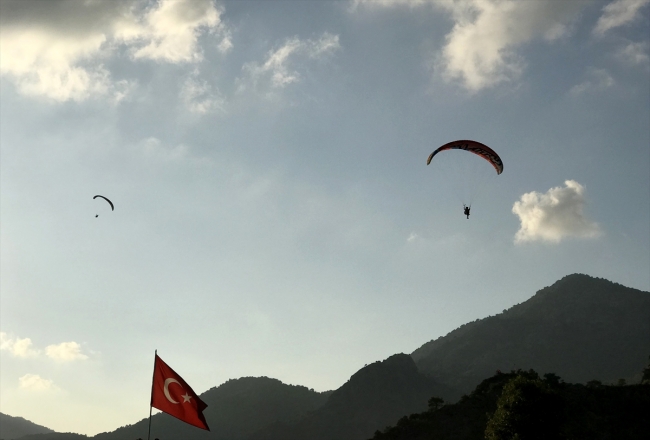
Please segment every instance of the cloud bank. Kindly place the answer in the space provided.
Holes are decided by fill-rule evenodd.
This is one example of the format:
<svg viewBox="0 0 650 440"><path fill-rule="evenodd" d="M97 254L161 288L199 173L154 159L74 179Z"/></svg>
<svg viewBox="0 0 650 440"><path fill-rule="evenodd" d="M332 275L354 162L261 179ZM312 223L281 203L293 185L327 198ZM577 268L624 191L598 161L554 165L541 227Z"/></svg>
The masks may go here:
<svg viewBox="0 0 650 440"><path fill-rule="evenodd" d="M581 83L571 88L569 93L574 96L580 95L589 92L601 92L615 85L615 81L612 77L606 70L602 69L590 68L587 72L587 79Z"/></svg>
<svg viewBox="0 0 650 440"><path fill-rule="evenodd" d="M458 80L467 90L474 92L505 82L516 80L521 74L525 66L525 60L515 51L518 47L536 38L542 38L548 41L556 40L567 34L570 26L586 2L581 0L571 1L538 0L532 1L506 0L466 0L462 1L444 0L355 0L353 9L357 9L359 5L366 5L370 7L418 6L431 5L450 14L454 22L452 30L446 37L445 45L437 56L436 69L448 81Z"/></svg>
<svg viewBox="0 0 650 440"><path fill-rule="evenodd" d="M263 83L267 84L272 88L283 88L290 84L300 82L300 74L295 66L296 60L303 59L309 59L316 60L325 58L340 49L339 36L325 32L319 39L301 40L297 37L289 38L279 49L271 50L263 63L250 62L241 67L245 77L239 80L239 91L244 90L250 85L254 88Z"/></svg>
<svg viewBox="0 0 650 440"><path fill-rule="evenodd" d="M578 1L565 2L547 1L506 1L474 0L466 2L439 1L440 6L450 12L456 24L446 38L446 44L442 50L440 60L443 75L449 79L459 79L468 90L475 91L517 79L523 71L525 64L524 60L515 52L516 48L536 38L543 38L549 42L566 35L569 26L585 3Z"/></svg>
<svg viewBox="0 0 650 440"><path fill-rule="evenodd" d="M48 357L56 361L64 362L68 362L76 360L84 360L89 359L87 355L81 353L81 345L73 341L72 341L70 342L65 342L55 345L50 345L46 347L45 352Z"/></svg>
<svg viewBox="0 0 650 440"><path fill-rule="evenodd" d="M52 380L45 379L36 374L26 374L19 378L19 387L26 390L31 391L52 391L60 389L54 384Z"/></svg>
<svg viewBox="0 0 650 440"><path fill-rule="evenodd" d="M650 43L647 41L642 42L630 42L624 47L620 49L617 53L618 57L623 60L630 64L635 65L644 65L647 67L650 63L650 56L648 55L648 51L650 47Z"/></svg>
<svg viewBox="0 0 650 440"><path fill-rule="evenodd" d="M601 234L599 226L585 217L584 213L585 199L584 195L585 187L573 180L567 180L564 187L555 187L550 189L544 194L533 191L522 195L519 201L515 202L512 212L520 218L521 226L515 236L515 243L522 243L536 241L542 241L558 243L566 237L593 238Z"/></svg>
<svg viewBox="0 0 650 440"><path fill-rule="evenodd" d="M640 11L642 7L650 3L650 0L616 0L606 5L603 9L603 14L599 19L593 31L594 34L602 36L608 31L615 28L628 24L640 18Z"/></svg>
<svg viewBox="0 0 650 440"><path fill-rule="evenodd" d="M186 107L191 113L204 114L217 110L225 111L225 100L217 91L213 91L213 89L209 83L198 78L198 71L196 71L186 79L179 93L179 97Z"/></svg>
<svg viewBox="0 0 650 440"><path fill-rule="evenodd" d="M45 96L56 101L80 101L97 96L122 97L128 87L127 81L114 81L103 63L121 48L125 47L132 60L148 60L171 63L192 63L202 60L202 53L198 44L199 36L205 32L217 34L222 40L218 47L225 52L232 47L229 32L221 22L222 11L210 0L161 0L157 2L145 2L141 0L82 2L71 0L28 1L18 0L3 0L0 24L2 31L0 38L0 74L13 80L21 93L34 96Z"/></svg>
<svg viewBox="0 0 650 440"><path fill-rule="evenodd" d="M6 351L15 357L24 358L30 358L39 356L40 351L32 347L32 342L30 338L15 338L11 337L5 332L0 332L0 350Z"/></svg>
<svg viewBox="0 0 650 440"><path fill-rule="evenodd" d="M35 358L41 356L42 350L33 347L33 344L30 338L21 338L10 336L5 332L0 332L0 350L9 352L12 356L20 358ZM78 360L85 360L89 357L82 353L80 344L72 341L49 345L45 349L45 355L51 359L62 362L68 362Z"/></svg>

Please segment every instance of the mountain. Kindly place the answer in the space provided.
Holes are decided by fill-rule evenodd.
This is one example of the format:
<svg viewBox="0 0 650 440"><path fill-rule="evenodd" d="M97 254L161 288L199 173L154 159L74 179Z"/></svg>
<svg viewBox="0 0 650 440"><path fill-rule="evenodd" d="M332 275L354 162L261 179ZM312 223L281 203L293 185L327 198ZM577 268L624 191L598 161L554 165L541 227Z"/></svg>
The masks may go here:
<svg viewBox="0 0 650 440"><path fill-rule="evenodd" d="M46 427L36 424L21 417L14 417L1 413L0 414L0 440L7 440L16 439L25 435L47 433L53 433L54 431Z"/></svg>
<svg viewBox="0 0 650 440"><path fill-rule="evenodd" d="M623 286L606 280L578 274L565 277L554 284L539 291L530 299L497 315L466 324L446 335L423 345L411 354L420 371L447 385L468 393L484 378L491 376L496 370L533 369L542 373L555 373L571 382L584 383L593 379L609 382L638 375L650 352L650 293Z"/></svg>
<svg viewBox="0 0 650 440"><path fill-rule="evenodd" d="M547 374L543 379L533 370L525 371L520 370L505 374L499 373L481 382L476 389L456 403L439 407L431 406L427 411L401 418L396 425L375 434L372 440L491 440L511 438L533 439L646 440L650 431L650 418L646 415L650 404L650 385L607 386L592 382L587 385L563 383L557 375Z"/></svg>
<svg viewBox="0 0 650 440"><path fill-rule="evenodd" d="M229 381L202 394L201 398L209 405L205 413L211 432L196 429L165 414L153 415L151 438L195 440L358 440L369 438L375 432L396 423L398 428L409 421L402 416L425 411L430 397L437 396L450 403L472 391L484 378L493 376L495 371L534 370L561 376L569 382L584 383L596 379L607 382L638 377L650 354L650 293L626 287L606 280L573 274L538 292L528 300L497 315L464 325L445 336L425 344L410 355L399 354L365 366L334 392L318 393L301 386L286 385L276 379L248 377ZM499 374L474 391L474 396L464 396L458 403L465 410L451 414L442 425L459 426L463 434L453 438L479 438L464 435L483 435L489 414L494 413L505 375ZM148 419L93 437L97 440L129 440L147 437ZM580 417L589 415L589 400L601 391L582 392L584 385L575 385L568 394L587 409ZM21 440L79 440L87 437L74 434L39 434ZM615 387L606 387L607 402L617 402L628 394ZM633 394L646 388L621 387ZM456 406L445 405L443 414Z"/></svg>
<svg viewBox="0 0 650 440"><path fill-rule="evenodd" d="M153 415L151 423L151 439L216 440L242 440L255 431L276 421L290 422L323 405L329 393L319 393L302 386L287 385L278 380L265 377L246 377L228 381L201 394L200 397L209 407L203 412L212 431L198 429L164 413ZM134 440L139 438L147 439L149 420L145 418L137 423L121 427L112 432L100 433L92 437L75 434L43 434L25 437L19 440L81 440L85 439L104 440Z"/></svg>
<svg viewBox="0 0 650 440"><path fill-rule="evenodd" d="M19 437L19 440L88 440L90 437L81 434L71 433L50 433L46 434L35 434Z"/></svg>
<svg viewBox="0 0 650 440"><path fill-rule="evenodd" d="M439 395L449 399L455 392L420 373L411 357L405 354L396 354L383 361L371 364L358 371L342 386L333 392L325 404L296 423L277 423L256 433L250 440L322 440L365 439L377 430L397 421L400 417L411 412L424 410L431 395Z"/></svg>
<svg viewBox="0 0 650 440"><path fill-rule="evenodd" d="M151 438L174 438L188 440L208 439L213 440L241 440L262 427L277 421L290 422L296 420L325 403L328 393L319 393L302 386L287 385L278 380L265 377L246 377L228 381L218 387L206 391L199 396L208 406L204 413L211 431L205 431L186 424L164 413L153 415L151 425ZM117 440L143 438L147 438L148 418L134 424L119 428L113 432L96 434L92 439L99 440Z"/></svg>
<svg viewBox="0 0 650 440"><path fill-rule="evenodd" d="M410 356L405 354L394 355L382 362L376 362L361 369L336 391L319 393L301 386L286 385L276 379L248 377L229 381L200 395L209 406L204 412L211 432L200 430L184 423L166 414L157 414L152 417L151 438L194 440L274 440L309 439L314 440L337 439L364 439L370 436L377 430L396 422L402 415L425 410L431 395L454 396L458 393L421 374ZM148 419L144 419L134 424L122 427L112 432L98 434L91 439L98 440L128 440L147 437ZM20 440L81 440L88 437L73 434L43 434Z"/></svg>
<svg viewBox="0 0 650 440"><path fill-rule="evenodd" d="M265 377L245 377L226 382L201 394L200 397L208 406L204 413L211 431L198 429L163 413L153 415L151 423L151 439L216 440L242 440L263 427L277 421L288 422L294 421L323 405L330 392L319 393L302 386L287 385L278 380ZM95 440L134 440L140 438L147 439L149 420L145 418L137 423L121 427L112 432L100 433L92 437L88 437L77 434L43 434L21 438L20 440L81 440L91 438Z"/></svg>

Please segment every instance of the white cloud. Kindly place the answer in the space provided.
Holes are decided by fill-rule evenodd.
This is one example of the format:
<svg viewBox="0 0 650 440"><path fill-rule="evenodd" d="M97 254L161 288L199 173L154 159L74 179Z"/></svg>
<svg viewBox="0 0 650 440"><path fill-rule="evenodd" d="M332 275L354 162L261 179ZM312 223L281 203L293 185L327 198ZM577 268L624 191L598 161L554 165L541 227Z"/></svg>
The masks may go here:
<svg viewBox="0 0 650 440"><path fill-rule="evenodd" d="M573 180L567 180L564 187L555 187L550 189L544 194L533 191L522 195L520 199L513 205L512 212L520 218L521 226L515 236L515 243L520 243L532 241L546 241L556 243L567 237L592 238L600 236L600 229L597 224L587 219L584 214L585 199L584 195L585 187Z"/></svg>
<svg viewBox="0 0 650 440"><path fill-rule="evenodd" d="M446 37L446 44L442 50L439 62L447 79L459 79L468 90L475 91L501 83L518 79L525 65L524 61L513 49L540 36L549 41L562 37L567 31L569 25L583 6L583 2L575 1L567 2L545 1L508 1L474 0L466 3L448 2L440 2L441 6L451 12L455 20L454 28Z"/></svg>
<svg viewBox="0 0 650 440"><path fill-rule="evenodd" d="M197 78L197 74L194 74L187 78L182 87L179 96L190 112L200 114L205 114L217 109L224 110L225 100L217 93L213 92L212 88L208 83Z"/></svg>
<svg viewBox="0 0 650 440"><path fill-rule="evenodd" d="M597 35L602 35L611 29L625 25L632 22L640 17L640 11L642 7L650 2L650 0L617 0L610 3L603 8L603 14L599 19L593 31Z"/></svg>
<svg viewBox="0 0 650 440"><path fill-rule="evenodd" d="M369 0L356 0L354 5L365 4L369 6L409 6L414 7L430 4L450 13L455 23L451 31L446 37L446 43L437 57L436 68L446 80L458 80L471 92L494 86L500 83L516 80L521 74L525 66L525 60L515 52L516 48L536 38L543 38L550 42L567 34L570 25L586 1L565 1L543 0L528 1L508 0L467 0L463 1L443 0L416 1L396 0L385 0L377 2Z"/></svg>
<svg viewBox="0 0 650 440"><path fill-rule="evenodd" d="M81 65L90 57L98 55L106 37L100 34L88 35L84 38L54 38L48 31L33 29L3 28L0 40L0 74L12 77L16 83L19 91L26 95L43 95L58 101L74 100L81 101L92 95L105 95L109 93L111 86L108 72L101 64L90 67Z"/></svg>
<svg viewBox="0 0 650 440"><path fill-rule="evenodd" d="M9 353L16 357L25 358L32 358L40 356L42 350L34 348L30 338L15 338L9 335L5 332L0 332L0 349ZM63 342L59 344L51 344L45 348L45 352L46 356L53 360L66 362L76 360L85 360L89 357L81 352L81 345L73 341L68 342Z"/></svg>
<svg viewBox="0 0 650 440"><path fill-rule="evenodd" d="M31 338L16 338L10 337L6 332L0 332L0 350L4 350L7 351L16 357L24 358L37 357L39 354L39 350L33 348Z"/></svg>
<svg viewBox="0 0 650 440"><path fill-rule="evenodd" d="M173 63L197 62L203 58L197 39L205 31L224 36L219 50L227 50L232 47L228 31L220 19L222 13L211 0L163 0L148 3L140 0L78 2L74 0L27 1L19 0L3 0L2 6L0 44L0 74L12 79L21 93L34 96L44 96L57 101L82 101L91 97L107 96L114 100L120 100L129 89L128 81L113 81L103 62L117 53L116 49L124 45L135 59L148 59Z"/></svg>
<svg viewBox="0 0 650 440"><path fill-rule="evenodd" d="M158 139L154 137L150 137L141 141L139 144L146 158L153 160L157 160L165 162L173 162L186 159L188 153L188 147L182 144L172 147L165 145Z"/></svg>
<svg viewBox="0 0 650 440"><path fill-rule="evenodd" d="M81 353L81 346L77 342L71 341L69 342L63 342L59 344L46 346L45 352L48 357L56 361L67 362L78 360L84 360L89 359L87 355Z"/></svg>
<svg viewBox="0 0 650 440"><path fill-rule="evenodd" d="M415 241L418 237L418 236L415 232L411 232L407 239L407 242L411 242Z"/></svg>
<svg viewBox="0 0 650 440"><path fill-rule="evenodd" d="M441 0L352 0L350 8L351 11L356 11L359 6L376 7L393 7L406 6L414 8L424 5L437 3Z"/></svg>
<svg viewBox="0 0 650 440"><path fill-rule="evenodd" d="M650 58L648 54L648 50L650 45L647 41L645 42L631 42L617 52L617 56L627 62L631 64L638 65L648 65L650 61Z"/></svg>
<svg viewBox="0 0 650 440"><path fill-rule="evenodd" d="M268 82L272 88L282 88L292 83L300 81L300 75L297 67L293 67L296 58L305 57L312 59L321 59L340 49L339 36L325 33L317 40L301 40L296 37L288 39L280 48L270 51L265 62L261 64L254 62L247 63L242 67L246 80L240 80L240 90L246 88L245 82L251 82L254 88L262 82Z"/></svg>
<svg viewBox="0 0 650 440"><path fill-rule="evenodd" d="M317 59L328 55L341 48L338 35L334 35L326 32L317 40L313 40L309 39L304 42L305 47L305 51L310 58Z"/></svg>
<svg viewBox="0 0 650 440"><path fill-rule="evenodd" d="M219 30L221 11L216 8L212 0L159 0L158 7L149 9L137 22L126 22L116 28L116 37L135 45L132 52L133 57L137 59L142 58L175 63L200 61L203 57L198 45L198 37L203 29L215 31Z"/></svg>
<svg viewBox="0 0 650 440"><path fill-rule="evenodd" d="M19 387L26 390L33 391L52 391L60 389L54 384L52 380L45 379L36 374L26 374L19 378Z"/></svg>
<svg viewBox="0 0 650 440"><path fill-rule="evenodd" d="M233 47L231 32L229 30L225 29L223 32L223 37L221 41L217 46L219 52L224 53L224 54L229 52Z"/></svg>
<svg viewBox="0 0 650 440"><path fill-rule="evenodd" d="M603 69L598 69L592 68L588 70L587 75L588 79L581 83L571 88L570 93L575 96L590 91L602 91L614 85L615 81L607 71Z"/></svg>

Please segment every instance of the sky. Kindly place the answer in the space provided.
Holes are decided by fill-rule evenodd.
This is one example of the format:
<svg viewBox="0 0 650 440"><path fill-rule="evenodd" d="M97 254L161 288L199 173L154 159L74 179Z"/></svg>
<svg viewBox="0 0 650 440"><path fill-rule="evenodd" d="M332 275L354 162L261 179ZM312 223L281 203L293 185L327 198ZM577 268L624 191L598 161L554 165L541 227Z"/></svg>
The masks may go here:
<svg viewBox="0 0 650 440"><path fill-rule="evenodd" d="M336 389L364 365L403 352L407 353L467 322L500 313L571 273L582 273L650 291L650 9L648 0L580 1L440 0L264 1L158 0L89 1L63 0L0 0L0 411L55 429L92 435L147 418L154 350L199 393L237 377L266 376L321 391ZM505 164L501 176L482 158L465 151L441 152L428 167L425 159L439 146L458 139L473 139L494 148ZM462 203L472 203L470 219L463 215Z"/></svg>

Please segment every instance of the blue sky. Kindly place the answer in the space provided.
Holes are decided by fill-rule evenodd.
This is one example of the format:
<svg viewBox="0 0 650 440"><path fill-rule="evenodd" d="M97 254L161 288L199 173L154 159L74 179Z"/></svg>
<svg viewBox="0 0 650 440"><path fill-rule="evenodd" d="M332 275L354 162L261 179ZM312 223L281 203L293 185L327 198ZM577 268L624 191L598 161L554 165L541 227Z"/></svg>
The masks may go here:
<svg viewBox="0 0 650 440"><path fill-rule="evenodd" d="M83 4L69 0L34 2L2 0L0 19L1 366L0 410L59 430L93 434L146 418L154 349L199 392L240 376L267 376L319 390L335 389L365 364L414 349L469 321L499 313L567 274L580 272L650 291L650 114L649 9L647 0L584 1L406 0L317 2L101 1ZM427 167L426 158L438 146L457 139L475 139L497 150L506 166L499 177L487 162L466 152L450 151ZM116 211L92 197L98 193L112 199ZM462 215L462 203L472 201L470 221Z"/></svg>

